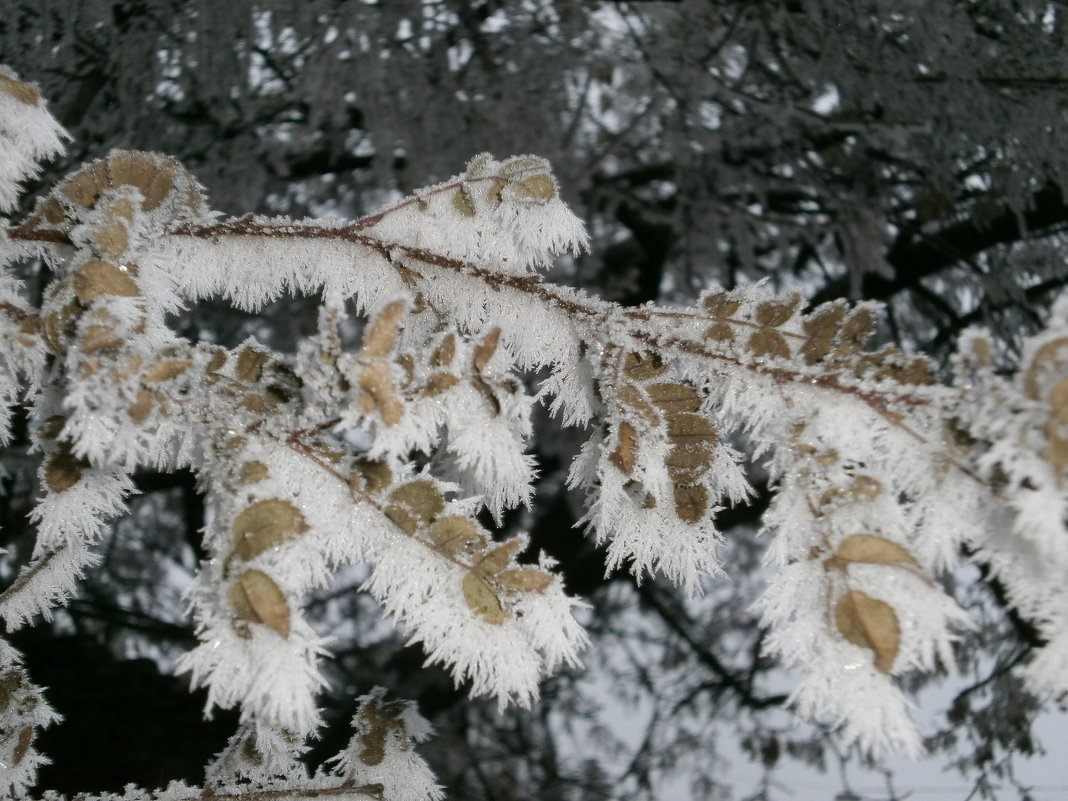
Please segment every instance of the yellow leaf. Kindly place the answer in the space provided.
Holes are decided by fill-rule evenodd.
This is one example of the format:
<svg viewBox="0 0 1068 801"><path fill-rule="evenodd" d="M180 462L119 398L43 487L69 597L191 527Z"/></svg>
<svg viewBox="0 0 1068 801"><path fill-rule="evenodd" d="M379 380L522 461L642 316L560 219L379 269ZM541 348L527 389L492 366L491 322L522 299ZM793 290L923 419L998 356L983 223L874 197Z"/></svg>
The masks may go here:
<svg viewBox="0 0 1068 801"><path fill-rule="evenodd" d="M839 599L836 606L836 626L845 639L854 644L872 650L875 656L875 668L884 673L890 673L899 649L901 632L897 616L892 607L885 602L871 597L862 591L851 590Z"/></svg>

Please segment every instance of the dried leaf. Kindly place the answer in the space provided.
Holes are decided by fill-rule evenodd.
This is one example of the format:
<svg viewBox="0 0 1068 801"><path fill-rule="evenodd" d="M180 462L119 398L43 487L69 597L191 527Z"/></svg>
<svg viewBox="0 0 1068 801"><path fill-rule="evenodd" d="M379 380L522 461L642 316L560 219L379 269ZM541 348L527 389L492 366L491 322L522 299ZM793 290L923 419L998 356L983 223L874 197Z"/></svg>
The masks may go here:
<svg viewBox="0 0 1068 801"><path fill-rule="evenodd" d="M139 289L129 272L108 261L94 260L83 264L73 275L75 294L82 303L89 305L96 298L107 295L123 297L136 297L140 294Z"/></svg>
<svg viewBox="0 0 1068 801"><path fill-rule="evenodd" d="M675 485L673 489L676 514L684 522L692 524L702 519L708 510L708 489L702 485L687 486L683 485Z"/></svg>
<svg viewBox="0 0 1068 801"><path fill-rule="evenodd" d="M653 407L646 399L644 394L634 384L622 384L615 395L617 400L651 425L657 425L660 420L660 416Z"/></svg>
<svg viewBox="0 0 1068 801"><path fill-rule="evenodd" d="M261 461L253 460L242 464L240 468L238 477L241 482L249 484L253 483L257 483L267 478L269 474L269 467Z"/></svg>
<svg viewBox="0 0 1068 801"><path fill-rule="evenodd" d="M539 173L528 177L519 182L515 190L518 197L540 200L549 200L555 197L557 193L557 187L551 176L543 173Z"/></svg>
<svg viewBox="0 0 1068 801"><path fill-rule="evenodd" d="M98 250L105 255L116 258L126 250L129 243L129 236L127 226L116 219L102 224L92 231L91 236Z"/></svg>
<svg viewBox="0 0 1068 801"><path fill-rule="evenodd" d="M822 305L805 318L802 324L804 333L812 340L831 340L836 336L846 315L846 307L840 302Z"/></svg>
<svg viewBox="0 0 1068 801"><path fill-rule="evenodd" d="M106 178L105 167L101 162L86 167L63 181L58 187L58 191L74 203L85 208L91 208L106 187Z"/></svg>
<svg viewBox="0 0 1068 801"><path fill-rule="evenodd" d="M4 92L18 101L26 105L38 106L40 102L40 95L36 85L18 80L0 72L0 91Z"/></svg>
<svg viewBox="0 0 1068 801"><path fill-rule="evenodd" d="M124 339L110 327L101 325L90 325L83 330L80 349L84 354L93 353L101 350L120 347L124 343Z"/></svg>
<svg viewBox="0 0 1068 801"><path fill-rule="evenodd" d="M270 354L247 346L239 350L234 371L234 377L239 381L246 384L251 384L260 380L264 365L268 360Z"/></svg>
<svg viewBox="0 0 1068 801"><path fill-rule="evenodd" d="M868 534L858 534L847 537L839 546L836 553L837 558L848 563L866 563L905 567L911 567L922 570L920 565L908 550L899 544L879 536Z"/></svg>
<svg viewBox="0 0 1068 801"><path fill-rule="evenodd" d="M1037 401L1045 401L1055 384L1068 374L1068 337L1062 337L1046 343L1039 348L1032 357L1023 375L1023 389L1028 398Z"/></svg>
<svg viewBox="0 0 1068 801"><path fill-rule="evenodd" d="M389 494L390 503L385 510L386 516L393 522L409 534L413 534L416 530L432 520L444 510L444 499L436 483L427 479L418 479L399 486Z"/></svg>
<svg viewBox="0 0 1068 801"><path fill-rule="evenodd" d="M364 458L358 458L353 462L349 485L356 491L376 494L387 488L393 481L392 471L384 461L373 460Z"/></svg>
<svg viewBox="0 0 1068 801"><path fill-rule="evenodd" d="M12 761L15 766L19 765L25 758L34 739L34 729L28 725L19 730L16 743L12 753Z"/></svg>
<svg viewBox="0 0 1068 801"><path fill-rule="evenodd" d="M225 365L228 358L228 354L225 350L220 348L214 351L211 357L205 366L205 371L209 373L221 370Z"/></svg>
<svg viewBox="0 0 1068 801"><path fill-rule="evenodd" d="M273 547L282 543L290 537L307 531L308 527L302 512L289 501L277 498L271 498L255 502L240 512L235 518L231 527L234 544L233 552L242 559L249 560Z"/></svg>
<svg viewBox="0 0 1068 801"><path fill-rule="evenodd" d="M500 412L500 404L490 384L479 376L473 376L470 380L470 385L478 391L485 401L493 416L497 416Z"/></svg>
<svg viewBox="0 0 1068 801"><path fill-rule="evenodd" d="M427 397L433 397L449 389L459 383L460 379L456 376L450 373L446 373L440 372L430 376L422 390L422 394Z"/></svg>
<svg viewBox="0 0 1068 801"><path fill-rule="evenodd" d="M677 484L687 485L696 483L699 479L709 468L713 454L712 448L708 444L702 443L677 445L670 450L664 461L673 482Z"/></svg>
<svg viewBox="0 0 1068 801"><path fill-rule="evenodd" d="M481 373L488 364L497 350L501 333L500 327L492 327L483 337L475 349L473 357L473 367L476 372Z"/></svg>
<svg viewBox="0 0 1068 801"><path fill-rule="evenodd" d="M758 357L769 356L777 358L790 358L790 349L785 338L780 332L770 328L765 328L754 332L749 338L747 346L752 355Z"/></svg>
<svg viewBox="0 0 1068 801"><path fill-rule="evenodd" d="M138 392L136 399L127 409L127 413L133 422L140 424L144 422L150 415L156 404L158 397L157 393L142 387Z"/></svg>
<svg viewBox="0 0 1068 801"><path fill-rule="evenodd" d="M723 322L717 322L708 327L703 334L704 338L719 342L726 342L733 341L734 337L734 330L732 326Z"/></svg>
<svg viewBox="0 0 1068 801"><path fill-rule="evenodd" d="M838 600L836 607L836 626L844 638L853 644L872 650L875 655L875 668L884 673L890 673L900 645L900 627L897 616L892 607L885 602L871 597L862 591L850 590Z"/></svg>
<svg viewBox="0 0 1068 801"><path fill-rule="evenodd" d="M720 318L731 317L736 313L742 304L742 300L739 298L730 297L728 293L713 293L702 299L702 304L707 313L713 317Z"/></svg>
<svg viewBox="0 0 1068 801"><path fill-rule="evenodd" d="M365 336L359 356L368 359L385 357L392 351L407 305L405 300L396 300L386 305L375 318Z"/></svg>
<svg viewBox="0 0 1068 801"><path fill-rule="evenodd" d="M452 203L453 207L463 216L472 217L476 216L476 210L469 192L465 187L461 186L453 196Z"/></svg>
<svg viewBox="0 0 1068 801"><path fill-rule="evenodd" d="M365 398L371 400L369 404L364 404L361 408L366 411L377 407L383 424L387 426L395 425L403 418L404 406L395 389L389 365L385 360L374 360L363 369L358 378L359 387L364 390Z"/></svg>
<svg viewBox="0 0 1068 801"><path fill-rule="evenodd" d="M523 591L532 591L543 592L553 581L552 575L544 571L532 568L524 568L520 569L507 570L500 573L495 579L505 588Z"/></svg>
<svg viewBox="0 0 1068 801"><path fill-rule="evenodd" d="M71 450L69 443L62 443L47 461L44 470L44 478L46 486L54 493L60 493L74 486L80 479L84 471L90 467L89 462L83 458L76 457Z"/></svg>
<svg viewBox="0 0 1068 801"><path fill-rule="evenodd" d="M465 517L454 515L437 518L427 530L427 535L434 544L451 554L457 554L465 550L468 545L477 544L481 545L485 543L485 536L479 527L471 520Z"/></svg>
<svg viewBox="0 0 1068 801"><path fill-rule="evenodd" d="M858 348L863 346L871 336L876 322L874 314L868 307L861 307L855 309L847 316L838 333L839 340Z"/></svg>
<svg viewBox="0 0 1068 801"><path fill-rule="evenodd" d="M37 434L38 438L43 441L49 441L55 439L62 431L65 425L67 418L62 415L52 415L43 422L38 429Z"/></svg>
<svg viewBox="0 0 1068 801"><path fill-rule="evenodd" d="M618 445L608 458L618 469L626 475L631 475L635 467L638 445L636 430L632 424L625 420L620 423L618 430Z"/></svg>
<svg viewBox="0 0 1068 801"><path fill-rule="evenodd" d="M429 366L434 367L445 367L451 364L455 354L456 348L456 339L454 334L450 333L443 337L431 356L429 362Z"/></svg>
<svg viewBox="0 0 1068 801"><path fill-rule="evenodd" d="M700 409L700 398L696 390L692 387L677 383L657 383L646 386L646 390L655 405L669 415L686 412L694 413Z"/></svg>
<svg viewBox="0 0 1068 801"><path fill-rule="evenodd" d="M792 317L800 302L800 295L792 294L786 298L761 302L755 308L755 320L760 326L777 327L782 326Z"/></svg>
<svg viewBox="0 0 1068 801"><path fill-rule="evenodd" d="M359 710L358 715L363 724L357 728L362 729L366 728L359 736L361 747L358 755L361 762L368 766L376 766L385 759L385 745L392 732L403 729L401 718L405 710L405 705L400 702L383 703L376 699L364 701Z"/></svg>
<svg viewBox="0 0 1068 801"><path fill-rule="evenodd" d="M247 621L266 625L284 638L288 638L290 631L290 611L285 597L274 581L265 572L255 569L250 569L244 571L236 582L232 584L229 593L231 605L238 617Z"/></svg>
<svg viewBox="0 0 1068 801"><path fill-rule="evenodd" d="M505 542L494 548L478 561L476 567L478 571L486 575L495 575L505 569L510 564L512 557L523 547L523 541L517 537Z"/></svg>
<svg viewBox="0 0 1068 801"><path fill-rule="evenodd" d="M709 419L697 414L683 413L669 416L667 421L668 425L668 439L674 445L693 445L703 443L715 443L718 439L718 434L715 426Z"/></svg>
<svg viewBox="0 0 1068 801"><path fill-rule="evenodd" d="M192 365L191 360L166 359L149 366L142 375L142 380L147 383L156 383L170 380L186 372Z"/></svg>
<svg viewBox="0 0 1068 801"><path fill-rule="evenodd" d="M623 372L626 377L635 381L644 381L664 374L668 369L658 354L650 352L633 352L626 354L623 365Z"/></svg>
<svg viewBox="0 0 1068 801"><path fill-rule="evenodd" d="M472 612L479 618L489 623L497 625L503 623L508 616L495 590L484 577L474 572L469 572L464 577L462 587L465 600Z"/></svg>

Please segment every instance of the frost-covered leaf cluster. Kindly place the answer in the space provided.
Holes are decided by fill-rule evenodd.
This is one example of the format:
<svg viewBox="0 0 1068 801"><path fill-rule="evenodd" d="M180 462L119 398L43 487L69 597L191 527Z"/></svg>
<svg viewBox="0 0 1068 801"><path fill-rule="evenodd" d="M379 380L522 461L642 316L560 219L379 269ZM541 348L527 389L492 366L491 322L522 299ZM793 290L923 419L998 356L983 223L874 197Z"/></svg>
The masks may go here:
<svg viewBox="0 0 1068 801"><path fill-rule="evenodd" d="M587 246L582 225L562 201L548 164L540 158L476 156L463 173L353 223L252 217L221 220L181 164L159 154L116 151L65 178L22 223L0 229L0 264L39 254L54 272L39 308L27 303L13 275L0 284L0 402L26 404L33 448L41 454L35 552L0 598L0 616L11 630L73 597L107 526L123 513L137 467L194 470L208 506L203 562L187 597L200 642L180 662L214 706L241 709L241 729L208 770L207 786L278 789L374 786L389 801L439 798L432 776L411 748L428 730L411 708L375 692L363 699L352 742L331 771L308 775L296 761L321 722L316 700L330 644L304 617L301 600L345 566L364 563L372 569L364 588L405 633L474 694L495 697L500 706L533 704L542 679L577 662L587 640L550 559L530 553L525 535L498 541L479 520L531 502L536 469L528 453L535 402L587 436L568 478L588 502L583 524L608 550L608 568L663 576L692 593L720 570L716 512L748 499L742 447L765 460L778 493L764 520L774 575L760 604L770 651L804 674L791 698L800 715L830 723L872 755L923 750L901 679L952 668L954 641L971 622L939 580L968 554L1003 580L1015 610L1036 621L1048 643L1029 667L1035 687L1058 696L1068 692L1068 608L1063 483L1068 465L1068 305L1028 347L1016 376L993 370L989 345L979 332L965 340L953 385L937 385L927 360L890 348L866 350L878 309L833 303L805 311L798 296L773 297L762 288L705 294L695 307L627 309L542 280L536 269ZM167 316L202 298L221 297L250 312L288 292L321 296L318 330L290 358L251 338L231 349L178 336ZM57 148L59 132L36 95L4 71L0 96L32 108L0 130L0 201L10 206L20 180ZM12 749L0 779L19 794L34 780L33 730L54 718L8 646L3 645L3 747ZM350 313L366 319L360 342L347 348L341 332Z"/></svg>

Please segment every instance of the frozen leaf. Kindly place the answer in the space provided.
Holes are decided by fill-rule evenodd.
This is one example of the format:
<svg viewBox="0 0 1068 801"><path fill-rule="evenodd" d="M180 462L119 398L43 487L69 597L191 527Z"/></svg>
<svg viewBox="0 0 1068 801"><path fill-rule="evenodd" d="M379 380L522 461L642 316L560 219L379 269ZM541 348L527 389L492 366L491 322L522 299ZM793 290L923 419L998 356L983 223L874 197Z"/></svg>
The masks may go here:
<svg viewBox="0 0 1068 801"><path fill-rule="evenodd" d="M453 207L464 216L473 218L476 214L476 210L469 192L465 187L461 186L457 190L453 197Z"/></svg>
<svg viewBox="0 0 1068 801"><path fill-rule="evenodd" d="M507 541L494 548L478 561L477 568L479 572L489 575L495 575L506 568L515 554L523 548L523 540L516 538Z"/></svg>
<svg viewBox="0 0 1068 801"><path fill-rule="evenodd" d="M350 478L350 486L357 491L376 494L387 488L393 482L393 476L388 464L382 461L361 458L354 461Z"/></svg>
<svg viewBox="0 0 1068 801"><path fill-rule="evenodd" d="M836 557L846 562L868 563L907 567L921 569L920 565L908 550L899 544L879 536L868 534L856 534L848 537L838 546Z"/></svg>
<svg viewBox="0 0 1068 801"><path fill-rule="evenodd" d="M689 486L676 484L673 489L676 513L681 520L691 524L696 523L704 517L708 509L708 489L702 485Z"/></svg>
<svg viewBox="0 0 1068 801"><path fill-rule="evenodd" d="M1068 337L1060 337L1044 344L1035 352L1023 374L1023 386L1025 394L1034 401L1045 401L1054 385L1068 374Z"/></svg>
<svg viewBox="0 0 1068 801"><path fill-rule="evenodd" d="M728 342L734 340L734 330L732 326L727 323L721 322L717 322L708 327L703 334L704 338L719 342Z"/></svg>
<svg viewBox="0 0 1068 801"><path fill-rule="evenodd" d="M741 305L742 301L740 298L732 297L727 293L714 293L703 298L702 303L706 311L710 316L719 318L732 316L737 312Z"/></svg>
<svg viewBox="0 0 1068 801"><path fill-rule="evenodd" d="M290 631L290 610L284 595L273 580L265 572L255 569L250 569L244 571L230 589L231 606L238 617L249 622L264 624L284 638L288 638Z"/></svg>
<svg viewBox="0 0 1068 801"><path fill-rule="evenodd" d="M45 468L45 483L53 493L61 493L75 485L81 478L85 470L89 468L89 464L85 459L77 457L72 452L68 443L62 443L54 454L48 458Z"/></svg>
<svg viewBox="0 0 1068 801"><path fill-rule="evenodd" d="M608 458L618 469L626 475L630 475L634 469L636 460L638 444L636 432L632 424L624 420L618 426L618 445Z"/></svg>
<svg viewBox="0 0 1068 801"><path fill-rule="evenodd" d="M361 409L365 411L377 409L383 424L390 426L398 424L404 415L404 406L396 391L388 363L383 360L375 360L360 372L358 382L364 394L361 398Z"/></svg>
<svg viewBox="0 0 1068 801"><path fill-rule="evenodd" d="M553 579L552 575L541 570L530 568L507 570L499 574L495 579L504 587L517 590L541 592L551 584Z"/></svg>
<svg viewBox="0 0 1068 801"><path fill-rule="evenodd" d="M707 470L711 462L713 453L709 444L701 442L674 446L669 452L664 462L668 469L669 475L674 483L686 485L696 483Z"/></svg>
<svg viewBox="0 0 1068 801"><path fill-rule="evenodd" d="M760 326L778 327L784 324L792 317L800 302L800 295L791 295L783 299L765 301L758 304L755 310L755 320Z"/></svg>
<svg viewBox="0 0 1068 801"><path fill-rule="evenodd" d="M365 337L359 356L366 359L386 357L392 350L407 306L405 300L396 300L386 305L376 317Z"/></svg>
<svg viewBox="0 0 1068 801"><path fill-rule="evenodd" d="M631 352L625 356L623 366L624 375L628 378L635 381L644 381L664 374L668 369L658 354L650 352Z"/></svg>
<svg viewBox="0 0 1068 801"><path fill-rule="evenodd" d="M134 422L139 424L147 420L158 401L158 395L154 392L145 388L138 389L136 400L127 407L127 413Z"/></svg>
<svg viewBox="0 0 1068 801"><path fill-rule="evenodd" d="M694 388L685 385L676 383L656 383L646 386L646 390L655 405L669 415L685 412L694 413L700 409L700 398Z"/></svg>
<svg viewBox="0 0 1068 801"><path fill-rule="evenodd" d="M474 352L473 359L473 367L476 372L481 373L495 354L498 347L501 333L500 327L494 327L481 339Z"/></svg>
<svg viewBox="0 0 1068 801"><path fill-rule="evenodd" d="M248 560L283 542L292 536L307 531L308 527L303 514L290 502L283 499L271 498L258 501L247 507L235 517L231 527L234 541L234 553L243 559Z"/></svg>
<svg viewBox="0 0 1068 801"><path fill-rule="evenodd" d="M2 72L0 72L0 90L11 96L16 100L26 105L37 106L40 104L40 95L36 86L30 83L24 82Z"/></svg>
<svg viewBox="0 0 1068 801"><path fill-rule="evenodd" d="M444 500L440 491L434 482L426 479L419 479L399 486L389 494L390 503L385 510L386 516L403 530L410 534L428 523L444 509Z"/></svg>
<svg viewBox="0 0 1068 801"><path fill-rule="evenodd" d="M245 345L238 353L234 373L236 379L242 383L251 384L259 381L262 374L262 370L269 357L267 353Z"/></svg>
<svg viewBox="0 0 1068 801"><path fill-rule="evenodd" d="M482 575L474 572L469 572L464 577L462 587L465 600L471 611L479 618L489 623L499 625L507 618L507 614L496 591Z"/></svg>
<svg viewBox="0 0 1068 801"><path fill-rule="evenodd" d="M874 598L859 590L850 590L838 600L836 607L836 626L844 638L853 644L872 650L875 656L875 668L884 673L889 673L899 649L901 632L897 616L892 607L885 602Z"/></svg>
<svg viewBox="0 0 1068 801"><path fill-rule="evenodd" d="M451 364L455 354L456 348L456 339L454 334L450 333L443 337L433 352L429 360L430 367L446 367Z"/></svg>
<svg viewBox="0 0 1068 801"><path fill-rule="evenodd" d="M468 545L479 544L484 544L485 536L477 525L468 518L454 515L437 518L428 528L427 535L434 544L451 554L457 554L466 549Z"/></svg>
<svg viewBox="0 0 1068 801"><path fill-rule="evenodd" d="M267 478L269 474L269 467L261 461L255 460L242 463L239 473L239 479L244 483L257 483Z"/></svg>
<svg viewBox="0 0 1068 801"><path fill-rule="evenodd" d="M128 229L124 224L118 221L110 221L100 225L92 232L91 236L99 251L109 257L116 258L126 250L129 243Z"/></svg>
<svg viewBox="0 0 1068 801"><path fill-rule="evenodd" d="M80 350L84 353L93 353L102 350L117 348L124 344L125 339L112 328L104 325L88 325L82 333Z"/></svg>
<svg viewBox="0 0 1068 801"><path fill-rule="evenodd" d="M142 380L148 383L157 383L170 380L184 373L192 366L192 362L188 360L166 359L149 366L142 374Z"/></svg>
<svg viewBox="0 0 1068 801"><path fill-rule="evenodd" d="M711 421L701 415L688 413L672 414L668 419L668 440L674 445L690 445L704 443L715 443L718 438L716 427Z"/></svg>
<svg viewBox="0 0 1068 801"><path fill-rule="evenodd" d="M627 383L620 386L616 394L617 400L652 426L659 423L660 417L641 391L635 385Z"/></svg>
<svg viewBox="0 0 1068 801"><path fill-rule="evenodd" d="M110 262L101 260L92 260L81 266L74 274L74 288L78 299L87 305L102 296L137 297L140 293L137 285L127 271Z"/></svg>
<svg viewBox="0 0 1068 801"><path fill-rule="evenodd" d="M853 310L849 313L839 330L838 339L855 349L863 346L871 336L875 326L875 316L872 310L866 307L861 307Z"/></svg>
<svg viewBox="0 0 1068 801"><path fill-rule="evenodd" d="M784 336L779 332L768 327L754 332L749 338L747 347L751 354L758 357L768 356L785 359L790 357L790 349Z"/></svg>
<svg viewBox="0 0 1068 801"><path fill-rule="evenodd" d="M433 397L451 388L459 383L460 379L456 376L450 373L435 373L428 378L422 390L423 395L429 397Z"/></svg>

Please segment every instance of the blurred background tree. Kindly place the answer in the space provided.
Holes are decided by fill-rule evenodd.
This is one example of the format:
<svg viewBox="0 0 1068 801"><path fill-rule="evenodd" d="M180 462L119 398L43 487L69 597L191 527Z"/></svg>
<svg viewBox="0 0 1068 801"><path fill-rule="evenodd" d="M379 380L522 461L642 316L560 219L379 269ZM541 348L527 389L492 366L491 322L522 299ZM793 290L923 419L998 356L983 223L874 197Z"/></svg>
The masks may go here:
<svg viewBox="0 0 1068 801"><path fill-rule="evenodd" d="M986 325L1009 360L1067 280L1068 6L1027 0L734 0L598 2L594 0L311 0L297 4L265 0L6 0L0 22L0 54L24 79L36 82L73 138L70 154L39 182L41 191L74 166L117 147L173 153L205 184L214 207L231 215L249 212L354 216L459 169L473 153L536 153L552 160L566 199L586 219L595 241L592 256L559 265L552 277L628 304L691 298L702 288L770 281L777 290L799 289L810 301L874 298L889 304L882 337L944 359L954 338L969 325ZM725 797L733 784L727 760L750 760L766 777L756 786L733 789L775 796L775 772L791 759L826 768L841 760L821 730L795 727L783 708L788 680L761 652L761 635L750 607L761 585L761 543L753 535L767 497L722 516L733 580L708 582L703 599L687 600L665 584L605 575L600 551L572 529L580 505L562 485L576 439L561 431L537 442L542 477L535 507L505 520L562 561L569 589L592 604L587 672L553 678L536 714L506 713L466 701L443 673L421 668L422 652L405 646L357 591L361 574L312 602L337 641L332 667L345 694L325 700L338 722L351 716L353 698L378 683L415 700L439 730L427 754L452 798L596 798ZM15 637L60 712L84 719L108 755L74 764L45 735L41 747L61 766L42 785L69 790L119 789L127 780L153 785L186 772L195 781L205 753L221 747L231 726L199 724L195 699L183 713L168 705L178 685L159 675L193 639L180 596L197 560L203 510L191 478L145 474L130 516L114 527L101 567L48 633ZM930 746L981 789L1012 780L1012 756L1037 749L1030 727L1039 707L1013 673L1038 640L1028 620L994 623L1004 594L995 581L959 599L982 625L961 648L962 679L931 731ZM184 332L232 345L251 334L279 348L314 329L316 300L278 303L256 318L205 302L182 317ZM26 518L36 474L17 441L5 455L0 535L4 547L24 555L32 542ZM152 737L109 741L152 717L175 721L165 748ZM131 689L125 702L98 705L110 681ZM119 753L141 767L111 770ZM339 750L326 731L322 753ZM81 680L58 670L74 662Z"/></svg>

